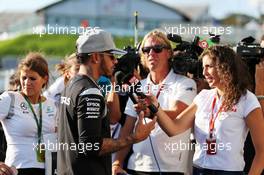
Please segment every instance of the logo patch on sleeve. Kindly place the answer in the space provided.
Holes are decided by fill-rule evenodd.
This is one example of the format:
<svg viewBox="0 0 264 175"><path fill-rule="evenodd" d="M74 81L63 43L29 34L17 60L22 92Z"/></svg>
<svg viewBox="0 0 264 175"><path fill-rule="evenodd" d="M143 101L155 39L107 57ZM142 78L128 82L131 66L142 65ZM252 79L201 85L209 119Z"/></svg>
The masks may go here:
<svg viewBox="0 0 264 175"><path fill-rule="evenodd" d="M86 118L99 118L100 116L100 99L94 98L87 98L86 101Z"/></svg>

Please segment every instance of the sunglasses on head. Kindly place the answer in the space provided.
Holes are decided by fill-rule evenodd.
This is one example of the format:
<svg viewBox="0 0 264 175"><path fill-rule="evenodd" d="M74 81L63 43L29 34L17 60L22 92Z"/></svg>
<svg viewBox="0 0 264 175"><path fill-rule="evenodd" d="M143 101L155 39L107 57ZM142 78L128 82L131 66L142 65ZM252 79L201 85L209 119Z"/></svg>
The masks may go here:
<svg viewBox="0 0 264 175"><path fill-rule="evenodd" d="M148 47L143 47L142 50L143 53L148 53L152 50L151 49L156 53L161 53L164 48L166 49L170 49L169 48L168 46L160 45L156 45Z"/></svg>

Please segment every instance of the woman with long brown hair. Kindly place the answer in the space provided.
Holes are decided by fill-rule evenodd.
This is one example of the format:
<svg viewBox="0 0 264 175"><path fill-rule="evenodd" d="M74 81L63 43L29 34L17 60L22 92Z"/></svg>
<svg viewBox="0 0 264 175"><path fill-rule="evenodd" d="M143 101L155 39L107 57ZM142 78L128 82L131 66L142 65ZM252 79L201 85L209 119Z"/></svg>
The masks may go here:
<svg viewBox="0 0 264 175"><path fill-rule="evenodd" d="M184 131L189 128L194 127L194 133L197 143L195 146L195 153L193 159L193 175L210 175L214 174L219 175L242 175L245 163L243 157L243 147L248 131L250 131L256 152L249 174L253 175L261 174L264 167L264 139L263 135L264 127L264 121L260 105L255 95L247 89L249 77L246 66L242 61L235 53L232 49L226 46L213 46L205 51L201 56L203 64L203 74L209 85L213 89L207 90L202 90L195 98L192 104L172 121L172 119L166 115L160 107L157 113L159 123L163 130L170 136L176 135ZM154 105L159 106L155 97L149 96Z"/></svg>

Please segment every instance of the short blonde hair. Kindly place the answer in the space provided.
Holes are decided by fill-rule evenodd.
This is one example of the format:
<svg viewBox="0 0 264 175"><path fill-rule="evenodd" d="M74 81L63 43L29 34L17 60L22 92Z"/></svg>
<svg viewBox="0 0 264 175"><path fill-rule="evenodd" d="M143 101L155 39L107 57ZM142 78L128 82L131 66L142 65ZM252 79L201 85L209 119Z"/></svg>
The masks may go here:
<svg viewBox="0 0 264 175"><path fill-rule="evenodd" d="M144 66L146 66L145 62L145 58L143 52L142 53L142 48L144 47L146 40L150 38L154 38L160 42L162 42L160 43L167 47L171 55L173 54L173 50L170 42L166 35L164 31L157 29L155 29L151 31L145 35L141 43L141 45L139 49L139 53L141 58L141 61Z"/></svg>

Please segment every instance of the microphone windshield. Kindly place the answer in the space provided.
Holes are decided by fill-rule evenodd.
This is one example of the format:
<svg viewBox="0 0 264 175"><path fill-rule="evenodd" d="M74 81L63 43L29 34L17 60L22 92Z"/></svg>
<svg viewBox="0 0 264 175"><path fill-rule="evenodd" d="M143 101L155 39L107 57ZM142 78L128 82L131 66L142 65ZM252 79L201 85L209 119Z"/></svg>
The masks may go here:
<svg viewBox="0 0 264 175"><path fill-rule="evenodd" d="M124 81L125 75L122 71L117 71L114 75L117 83L118 85L122 85Z"/></svg>

